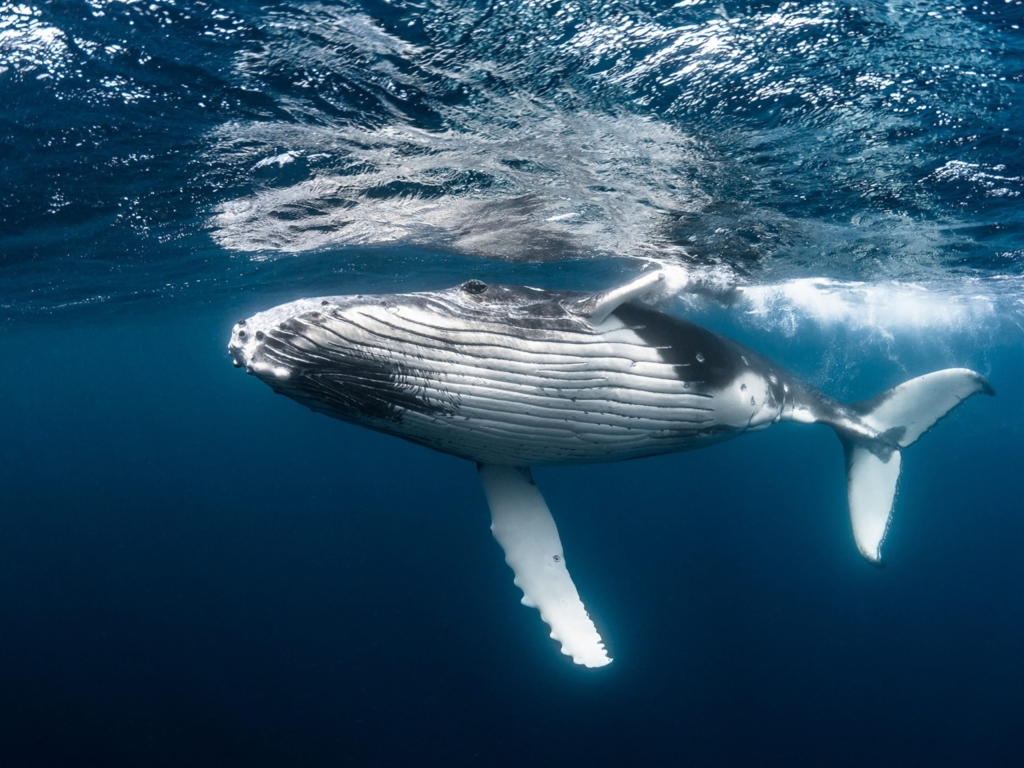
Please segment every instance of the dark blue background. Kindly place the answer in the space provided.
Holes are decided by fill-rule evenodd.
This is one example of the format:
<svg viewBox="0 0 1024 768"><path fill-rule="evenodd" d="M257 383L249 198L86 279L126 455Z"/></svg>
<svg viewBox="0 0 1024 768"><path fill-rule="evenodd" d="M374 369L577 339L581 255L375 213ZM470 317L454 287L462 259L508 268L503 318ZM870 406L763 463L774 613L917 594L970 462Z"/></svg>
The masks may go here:
<svg viewBox="0 0 1024 768"><path fill-rule="evenodd" d="M882 572L861 561L848 530L841 449L828 428L785 425L704 451L620 464L536 470L557 518L576 581L616 660L609 668L584 671L559 654L533 609L525 609L489 530L485 503L471 464L314 415L232 368L225 353L226 331L248 305L226 312L202 307L9 328L0 337L4 439L0 445L0 628L0 739L10 764L257 765L664 764L1016 764L1024 699L1024 608L1019 598L1024 527L1019 514L1020 407L1013 393L1024 368L1016 351L992 351L992 379L1001 397L973 399L909 450Z"/></svg>

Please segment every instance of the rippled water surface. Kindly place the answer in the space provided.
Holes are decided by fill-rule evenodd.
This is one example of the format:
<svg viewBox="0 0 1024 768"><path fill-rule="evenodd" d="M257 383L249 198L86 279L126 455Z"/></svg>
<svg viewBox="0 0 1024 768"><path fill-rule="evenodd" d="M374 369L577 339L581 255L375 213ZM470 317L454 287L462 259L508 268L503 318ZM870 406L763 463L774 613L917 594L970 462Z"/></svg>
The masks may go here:
<svg viewBox="0 0 1024 768"><path fill-rule="evenodd" d="M919 282L953 293L979 279L993 295L1017 290L1022 260L1022 6L1015 0L968 5L922 2L765 4L588 2L247 4L95 2L0 5L0 85L3 89L3 201L5 304L13 312L190 289L261 284L258 262L302 258L295 272L343 270L354 246L372 249L359 261L378 261L398 246L424 248L442 271L451 253L517 262L617 257L666 260L756 285L798 278Z"/></svg>

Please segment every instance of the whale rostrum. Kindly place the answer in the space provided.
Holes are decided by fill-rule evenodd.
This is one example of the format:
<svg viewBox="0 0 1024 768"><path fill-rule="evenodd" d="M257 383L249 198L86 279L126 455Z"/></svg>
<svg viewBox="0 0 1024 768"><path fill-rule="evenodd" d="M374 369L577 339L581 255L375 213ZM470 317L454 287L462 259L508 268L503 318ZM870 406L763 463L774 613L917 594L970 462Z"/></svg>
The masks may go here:
<svg viewBox="0 0 1024 768"><path fill-rule="evenodd" d="M537 608L564 652L578 664L597 668L611 661L570 576L555 522L529 471L532 466L621 460L698 448L782 421L828 424L840 437L846 457L849 513L855 542L863 557L879 567L900 473L903 451L946 414L974 393L995 394L983 376L964 368L940 370L905 382L865 403L841 404L745 346L641 302L661 287L664 275L655 271L598 294L468 282L446 290L405 294L340 296L297 300L262 312L235 325L228 348L235 363L279 392L322 413L476 462L492 516L492 532L504 551L526 605Z"/></svg>

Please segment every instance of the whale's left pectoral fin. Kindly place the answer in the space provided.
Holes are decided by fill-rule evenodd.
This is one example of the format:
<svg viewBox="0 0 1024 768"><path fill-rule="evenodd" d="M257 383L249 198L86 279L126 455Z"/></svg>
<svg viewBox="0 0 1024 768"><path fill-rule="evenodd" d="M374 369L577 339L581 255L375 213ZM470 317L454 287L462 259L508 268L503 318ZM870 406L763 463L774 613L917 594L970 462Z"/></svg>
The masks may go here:
<svg viewBox="0 0 1024 768"><path fill-rule="evenodd" d="M665 273L661 271L647 273L627 283L608 290L593 294L576 302L567 308L576 315L587 318L593 325L600 325L618 307L634 299L642 297L652 293L659 289L665 281Z"/></svg>
<svg viewBox="0 0 1024 768"><path fill-rule="evenodd" d="M572 657L574 662L589 667L601 667L611 662L600 636L586 611L567 569L557 528L545 501L534 483L529 468L483 464L478 468L492 515L492 533L504 551L507 562L514 572L514 582L524 593L523 604L537 608L551 630L551 637L559 642L563 653Z"/></svg>

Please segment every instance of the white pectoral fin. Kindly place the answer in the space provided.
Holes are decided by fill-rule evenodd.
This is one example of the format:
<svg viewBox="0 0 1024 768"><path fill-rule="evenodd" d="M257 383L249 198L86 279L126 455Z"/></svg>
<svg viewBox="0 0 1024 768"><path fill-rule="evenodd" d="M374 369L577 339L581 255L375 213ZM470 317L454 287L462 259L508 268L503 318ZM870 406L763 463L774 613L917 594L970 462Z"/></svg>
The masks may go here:
<svg viewBox="0 0 1024 768"><path fill-rule="evenodd" d="M899 480L902 458L899 450L892 450L887 459L874 453L867 447L844 441L847 465L849 514L855 541L860 553L872 564L882 567L881 547L887 532Z"/></svg>
<svg viewBox="0 0 1024 768"><path fill-rule="evenodd" d="M534 484L528 468L481 464L479 471L492 516L492 533L504 551L507 562L514 572L514 582L523 592L523 604L538 609L551 630L551 637L559 642L563 653L572 657L574 662L589 667L601 667L611 662L603 643L581 600L567 569L557 528L544 499Z"/></svg>
<svg viewBox="0 0 1024 768"><path fill-rule="evenodd" d="M616 309L623 304L634 299L647 295L658 289L665 280L665 274L662 270L647 273L626 284L601 292L592 295L578 302L572 309L575 313L586 318L594 325L599 325Z"/></svg>

